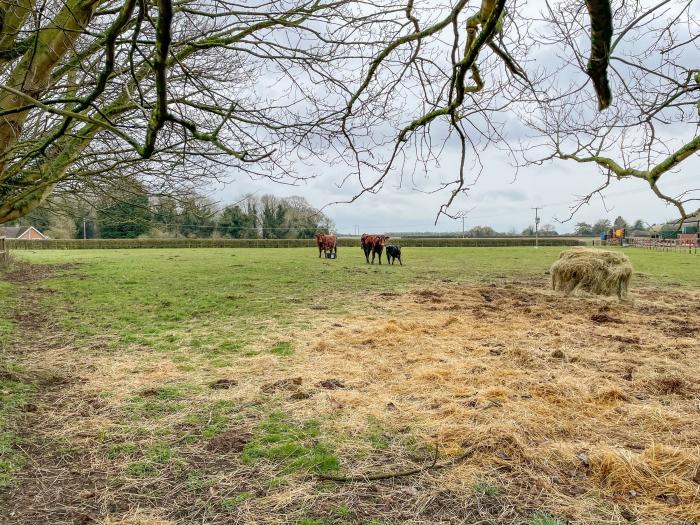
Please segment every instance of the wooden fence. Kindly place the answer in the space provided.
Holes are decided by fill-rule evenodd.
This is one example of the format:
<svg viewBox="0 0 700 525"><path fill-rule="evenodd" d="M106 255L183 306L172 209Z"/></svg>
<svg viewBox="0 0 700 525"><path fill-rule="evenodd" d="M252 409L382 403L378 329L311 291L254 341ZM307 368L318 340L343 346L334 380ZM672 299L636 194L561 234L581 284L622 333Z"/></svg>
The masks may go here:
<svg viewBox="0 0 700 525"><path fill-rule="evenodd" d="M658 251L697 254L698 252L698 241L687 239L644 239L630 239L629 246L639 248Z"/></svg>
<svg viewBox="0 0 700 525"><path fill-rule="evenodd" d="M7 240L8 248L22 250L114 249L151 248L306 248L316 247L315 239L107 239L85 240L16 240ZM470 238L392 238L390 242L398 243L403 247L497 247L534 246L535 238L486 238L482 239ZM539 240L539 246L573 246L585 244L583 240L568 238L548 238ZM339 248L359 247L359 238L338 238Z"/></svg>
<svg viewBox="0 0 700 525"><path fill-rule="evenodd" d="M7 245L5 237L0 237L0 264L4 264L8 261L9 257Z"/></svg>

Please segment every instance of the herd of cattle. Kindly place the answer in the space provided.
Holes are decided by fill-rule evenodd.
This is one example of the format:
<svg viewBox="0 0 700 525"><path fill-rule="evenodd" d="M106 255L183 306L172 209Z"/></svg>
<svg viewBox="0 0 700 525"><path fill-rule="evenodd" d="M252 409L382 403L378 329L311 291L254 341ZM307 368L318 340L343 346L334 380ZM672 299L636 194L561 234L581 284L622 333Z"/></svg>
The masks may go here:
<svg viewBox="0 0 700 525"><path fill-rule="evenodd" d="M371 264L374 264L375 257L377 257L380 265L383 251L386 247L386 253L387 263L393 264L397 259L402 266L401 255L401 247L397 245L388 245L386 244L390 236L382 235L375 235L363 234L360 239L363 252L367 263L370 263L369 255L372 255ZM334 235L316 234L316 240L319 251L319 258L323 255L333 258L337 258L337 237Z"/></svg>

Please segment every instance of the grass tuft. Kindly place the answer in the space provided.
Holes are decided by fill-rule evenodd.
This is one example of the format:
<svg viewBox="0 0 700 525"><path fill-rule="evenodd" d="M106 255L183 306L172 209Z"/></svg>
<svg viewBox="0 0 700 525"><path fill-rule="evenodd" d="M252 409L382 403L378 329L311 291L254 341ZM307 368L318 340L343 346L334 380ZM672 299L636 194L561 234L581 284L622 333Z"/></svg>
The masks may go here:
<svg viewBox="0 0 700 525"><path fill-rule="evenodd" d="M545 512L539 511L533 515L528 522L528 525L567 525L566 521L560 518L556 518L551 516Z"/></svg>
<svg viewBox="0 0 700 525"><path fill-rule="evenodd" d="M479 496L494 497L498 496L500 491L498 487L492 484L485 482L479 482L473 486L473 490L475 494Z"/></svg>
<svg viewBox="0 0 700 525"><path fill-rule="evenodd" d="M338 469L338 460L328 445L320 441L320 432L319 423L315 420L309 420L301 424L294 423L284 412L276 411L271 413L259 427L256 435L244 448L241 454L241 458L244 463L253 463L262 459L273 461L283 464L285 472L304 471L318 473L325 473L334 471Z"/></svg>
<svg viewBox="0 0 700 525"><path fill-rule="evenodd" d="M270 352L275 355L282 357L286 357L290 356L294 354L294 350L290 342L279 342L270 348Z"/></svg>

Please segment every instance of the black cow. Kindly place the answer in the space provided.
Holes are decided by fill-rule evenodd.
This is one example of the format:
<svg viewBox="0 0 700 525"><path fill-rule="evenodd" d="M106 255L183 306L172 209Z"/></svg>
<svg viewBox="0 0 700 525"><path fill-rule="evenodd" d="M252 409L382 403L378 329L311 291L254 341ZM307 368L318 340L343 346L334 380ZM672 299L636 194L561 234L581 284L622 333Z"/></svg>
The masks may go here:
<svg viewBox="0 0 700 525"><path fill-rule="evenodd" d="M387 262L393 265L395 260L399 260L401 266L402 265L401 258L401 247L393 245L388 245L385 247L386 251Z"/></svg>

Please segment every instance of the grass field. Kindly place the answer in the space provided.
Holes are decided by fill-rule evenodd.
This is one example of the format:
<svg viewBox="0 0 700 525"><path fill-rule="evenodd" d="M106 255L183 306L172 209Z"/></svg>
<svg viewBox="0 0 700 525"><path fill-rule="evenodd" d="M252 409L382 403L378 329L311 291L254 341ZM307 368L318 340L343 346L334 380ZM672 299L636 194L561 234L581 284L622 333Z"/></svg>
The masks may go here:
<svg viewBox="0 0 700 525"><path fill-rule="evenodd" d="M319 260L314 249L95 250L16 252L16 263L0 282L0 459L1 523L192 524L196 523L327 524L509 523L534 525L648 523L697 523L700 518L700 369L700 256L627 250L635 269L631 300L563 297L549 290L547 270L560 248L406 248L403 266L367 266L359 249L339 249L339 260Z"/></svg>

